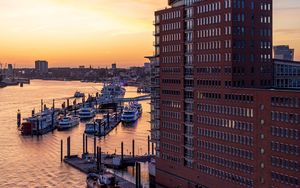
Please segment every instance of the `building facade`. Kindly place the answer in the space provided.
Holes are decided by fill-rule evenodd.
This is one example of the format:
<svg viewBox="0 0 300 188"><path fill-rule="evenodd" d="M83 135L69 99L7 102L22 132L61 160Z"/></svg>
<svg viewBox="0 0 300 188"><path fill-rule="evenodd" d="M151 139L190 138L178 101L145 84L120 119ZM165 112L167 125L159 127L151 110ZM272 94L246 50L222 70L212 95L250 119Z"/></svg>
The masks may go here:
<svg viewBox="0 0 300 188"><path fill-rule="evenodd" d="M274 58L277 59L290 61L294 61L294 49L290 49L288 45L280 45L278 46L274 46Z"/></svg>
<svg viewBox="0 0 300 188"><path fill-rule="evenodd" d="M300 62L290 61L286 60L274 59L274 87L277 88L296 89L300 89Z"/></svg>
<svg viewBox="0 0 300 188"><path fill-rule="evenodd" d="M300 110L299 106L300 96L300 91L284 91L271 89L273 84L272 37L272 0L169 0L170 7L155 13L155 57L159 65L159 101L158 119L159 144L156 171L156 180L158 185L169 187L294 187L299 186L299 120Z"/></svg>

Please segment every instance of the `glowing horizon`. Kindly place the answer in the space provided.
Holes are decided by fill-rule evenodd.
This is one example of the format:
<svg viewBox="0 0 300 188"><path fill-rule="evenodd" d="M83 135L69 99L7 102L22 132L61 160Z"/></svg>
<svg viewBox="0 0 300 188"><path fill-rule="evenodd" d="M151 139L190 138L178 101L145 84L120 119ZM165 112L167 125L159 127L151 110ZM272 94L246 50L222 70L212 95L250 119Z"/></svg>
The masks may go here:
<svg viewBox="0 0 300 188"><path fill-rule="evenodd" d="M153 54L153 39L152 32L154 28L152 24L154 17L154 11L163 8L168 4L166 0L157 1L149 0L122 0L121 2L117 0L78 0L75 2L71 0L28 0L24 1L14 0L4 0L0 2L0 21L2 30L0 30L0 62L16 64L16 67L33 67L36 59L44 59L48 61L50 67L66 67L64 66L76 67L80 65L99 67L106 67L115 62L122 67L138 65L142 65L145 61L144 56ZM279 0L274 0L274 45L287 44L296 49L296 59L300 60L300 54L297 50L300 49L300 25L298 20L292 19L300 15L300 2L297 0L287 0L283 2Z"/></svg>

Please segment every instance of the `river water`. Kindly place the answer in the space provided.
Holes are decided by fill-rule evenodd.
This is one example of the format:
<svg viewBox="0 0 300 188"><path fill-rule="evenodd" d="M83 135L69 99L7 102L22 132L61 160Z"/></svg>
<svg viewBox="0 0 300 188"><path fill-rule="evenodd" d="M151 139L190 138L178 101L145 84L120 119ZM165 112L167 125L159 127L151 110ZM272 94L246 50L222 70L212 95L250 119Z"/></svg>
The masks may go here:
<svg viewBox="0 0 300 188"><path fill-rule="evenodd" d="M43 99L48 106L52 106L52 99L56 99L73 96L76 90L87 93L97 93L96 88L100 90L103 85L94 83L86 83L66 81L52 81L32 80L30 85L24 85L24 87L14 86L0 89L0 183L0 187L85 187L85 181L86 175L65 164L60 162L60 140L64 139L64 151L66 151L66 138L71 135L71 154L81 154L82 150L82 136L85 127L83 123L69 131L49 133L40 137L27 137L21 136L17 129L16 120L17 109L21 109L22 118L30 116L32 108L40 109L40 100ZM120 154L120 143L124 141L124 154L130 154L132 139L135 139L135 154L143 154L147 152L147 136L149 135L150 125L148 121L150 120L150 108L149 101L142 101L143 110L143 114L136 124L131 127L120 125L104 138L97 139L97 145L102 147L102 151L112 153L116 151ZM136 91L136 87L126 87L126 92L125 97L130 97L141 96ZM147 164L142 164L142 181L146 182L148 178L147 171ZM122 174L127 178L135 180L128 175L133 173L133 169L130 168ZM89 152L93 152L93 140L91 136L89 140L88 148ZM63 101L57 101L56 106L60 105Z"/></svg>

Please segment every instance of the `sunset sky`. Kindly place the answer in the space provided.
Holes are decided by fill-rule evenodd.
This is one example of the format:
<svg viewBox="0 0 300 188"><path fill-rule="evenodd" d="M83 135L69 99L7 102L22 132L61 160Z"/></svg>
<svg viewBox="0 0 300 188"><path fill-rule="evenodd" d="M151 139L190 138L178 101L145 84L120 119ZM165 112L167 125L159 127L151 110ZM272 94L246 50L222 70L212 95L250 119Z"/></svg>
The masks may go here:
<svg viewBox="0 0 300 188"><path fill-rule="evenodd" d="M167 0L25 0L0 0L0 62L16 64L17 67L33 67L35 59L45 59L49 61L49 67L56 67L69 66L76 67L79 65L91 65L97 67L105 67L115 62L120 66L142 65L146 61L143 56L152 54L153 35L152 37L153 26L152 24L155 10L164 8L167 4ZM300 12L300 0L273 0L274 4L274 45L279 44L287 44L296 49L296 59L300 60Z"/></svg>

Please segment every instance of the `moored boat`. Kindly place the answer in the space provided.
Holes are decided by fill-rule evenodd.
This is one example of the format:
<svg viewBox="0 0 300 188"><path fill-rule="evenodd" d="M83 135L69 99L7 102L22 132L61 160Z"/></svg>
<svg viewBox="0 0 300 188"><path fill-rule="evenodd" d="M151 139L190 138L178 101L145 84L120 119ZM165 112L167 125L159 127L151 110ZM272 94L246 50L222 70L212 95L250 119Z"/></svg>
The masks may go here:
<svg viewBox="0 0 300 188"><path fill-rule="evenodd" d="M95 117L96 113L94 109L92 108L81 108L79 112L80 119L90 119L94 117Z"/></svg>
<svg viewBox="0 0 300 188"><path fill-rule="evenodd" d="M136 121L139 117L139 113L137 109L138 108L136 108L133 106L126 106L123 110L123 112L121 116L121 119L122 123L132 123Z"/></svg>
<svg viewBox="0 0 300 188"><path fill-rule="evenodd" d="M81 119L77 116L66 116L64 117L59 121L58 126L58 130L62 130L69 129L79 124L80 120Z"/></svg>
<svg viewBox="0 0 300 188"><path fill-rule="evenodd" d="M75 99L76 98L84 97L86 95L84 93L77 91L76 91L74 95Z"/></svg>

